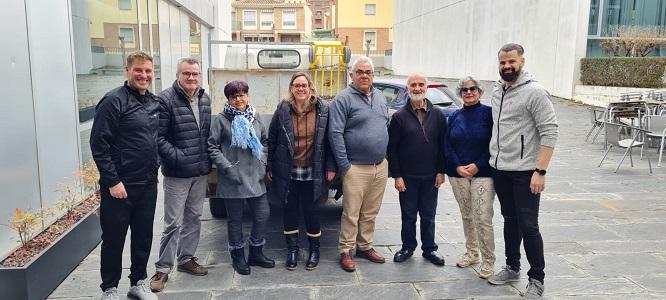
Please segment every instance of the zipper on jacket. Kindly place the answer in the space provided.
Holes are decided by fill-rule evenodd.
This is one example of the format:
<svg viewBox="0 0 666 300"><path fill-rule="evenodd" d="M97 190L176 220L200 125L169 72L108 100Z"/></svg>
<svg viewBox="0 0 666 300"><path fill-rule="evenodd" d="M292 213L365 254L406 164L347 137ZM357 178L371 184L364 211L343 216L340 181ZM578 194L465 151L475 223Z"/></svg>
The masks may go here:
<svg viewBox="0 0 666 300"><path fill-rule="evenodd" d="M524 155L524 135L519 136L521 137L521 147L520 158L523 159Z"/></svg>
<svg viewBox="0 0 666 300"><path fill-rule="evenodd" d="M497 146L498 148L495 160L495 169L498 169L497 164L498 166L498 160L500 152L500 131L499 133L501 115L503 106L503 102L507 89L501 88L503 89L502 94L499 111L498 113L497 126Z"/></svg>

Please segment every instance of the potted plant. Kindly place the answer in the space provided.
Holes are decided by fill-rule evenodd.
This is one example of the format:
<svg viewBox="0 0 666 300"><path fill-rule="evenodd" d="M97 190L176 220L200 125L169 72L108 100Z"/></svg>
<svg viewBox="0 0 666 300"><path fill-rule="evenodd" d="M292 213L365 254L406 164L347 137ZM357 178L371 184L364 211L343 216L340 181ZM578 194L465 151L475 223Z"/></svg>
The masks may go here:
<svg viewBox="0 0 666 300"><path fill-rule="evenodd" d="M78 173L72 184L62 184L60 190L62 197L56 206L50 211L41 210L36 212L16 209L13 218L8 226L16 232L22 245L0 261L0 290L4 299L45 299L101 241L101 231L98 214L99 196L97 183L99 176L93 162L87 162ZM42 222L44 218L57 212L63 213L60 218L33 237L32 233Z"/></svg>

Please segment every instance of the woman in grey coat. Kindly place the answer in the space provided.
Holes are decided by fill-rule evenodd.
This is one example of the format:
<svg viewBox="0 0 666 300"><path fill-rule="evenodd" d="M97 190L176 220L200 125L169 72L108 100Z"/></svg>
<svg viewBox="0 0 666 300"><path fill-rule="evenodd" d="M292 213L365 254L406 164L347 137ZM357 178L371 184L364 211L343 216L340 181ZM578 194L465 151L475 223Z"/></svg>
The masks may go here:
<svg viewBox="0 0 666 300"><path fill-rule="evenodd" d="M211 131L208 143L208 151L212 161L217 166L218 178L217 197L224 199L227 212L228 236L228 248L231 255L233 268L240 274L245 275L250 274L250 265L271 268L275 265L274 261L266 257L262 251L265 240L266 225L269 217L269 206L266 194L266 187L264 182L267 139L267 132L266 128L259 119L255 117L254 109L249 103L249 87L245 81L234 80L228 83L224 88L225 97L229 100L225 104L224 109L211 124ZM253 225L248 241L250 248L247 262L244 255L245 241L243 237L242 227L243 207L246 202L250 208L253 216Z"/></svg>

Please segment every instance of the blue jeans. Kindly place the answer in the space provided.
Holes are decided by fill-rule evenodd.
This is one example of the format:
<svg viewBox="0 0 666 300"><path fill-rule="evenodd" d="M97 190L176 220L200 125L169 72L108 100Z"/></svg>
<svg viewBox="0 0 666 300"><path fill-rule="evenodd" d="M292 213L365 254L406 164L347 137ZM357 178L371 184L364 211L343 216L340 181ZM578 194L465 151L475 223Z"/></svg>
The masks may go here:
<svg viewBox="0 0 666 300"><path fill-rule="evenodd" d="M506 264L514 270L520 270L520 246L522 241L530 267L527 273L529 277L543 282L545 275L544 271L545 263L542 237L539 230L538 221L540 194L533 194L530 189L530 182L534 171L507 171L493 170L493 176L496 193L499 199L504 220L504 232Z"/></svg>
<svg viewBox="0 0 666 300"><path fill-rule="evenodd" d="M402 226L401 231L402 247L414 251L417 245L416 234L416 229L417 213L420 218L420 232L423 252L428 252L437 250L438 246L435 242L435 219L437 204L438 189L434 187L435 180L435 176L424 179L420 179L407 177L402 177L407 191L399 193L399 199L401 210L401 214Z"/></svg>
<svg viewBox="0 0 666 300"><path fill-rule="evenodd" d="M244 203L247 202L253 217L253 222L249 240L250 246L260 246L265 244L266 225L270 215L270 210L268 200L265 194L259 197L235 199L225 199L225 204L227 211L228 241L228 250L234 250L244 248L246 244L243 238L242 224Z"/></svg>

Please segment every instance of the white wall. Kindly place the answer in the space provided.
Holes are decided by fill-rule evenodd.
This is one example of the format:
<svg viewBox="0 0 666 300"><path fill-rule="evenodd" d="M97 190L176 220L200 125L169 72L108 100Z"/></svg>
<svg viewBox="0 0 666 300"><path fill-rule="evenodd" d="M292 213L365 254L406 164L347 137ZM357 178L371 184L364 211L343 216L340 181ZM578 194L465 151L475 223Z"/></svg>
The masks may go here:
<svg viewBox="0 0 666 300"><path fill-rule="evenodd" d="M511 42L522 44L525 48L526 68L554 95L570 99L573 92L573 85L578 79L578 67L580 58L584 57L585 53L589 7L589 0L542 0L538 1L518 0L489 1L485 0L395 0L395 16L392 65L395 74L406 75L413 72L423 72L433 77L456 78L473 75L483 80L497 80L497 51L504 44Z"/></svg>

